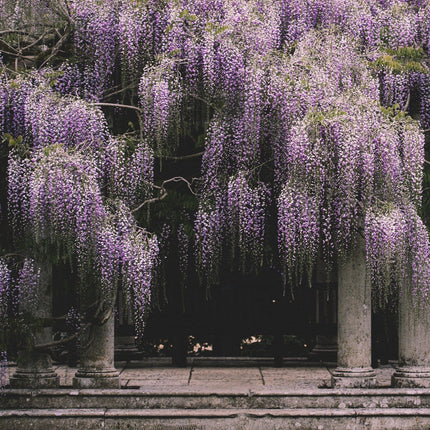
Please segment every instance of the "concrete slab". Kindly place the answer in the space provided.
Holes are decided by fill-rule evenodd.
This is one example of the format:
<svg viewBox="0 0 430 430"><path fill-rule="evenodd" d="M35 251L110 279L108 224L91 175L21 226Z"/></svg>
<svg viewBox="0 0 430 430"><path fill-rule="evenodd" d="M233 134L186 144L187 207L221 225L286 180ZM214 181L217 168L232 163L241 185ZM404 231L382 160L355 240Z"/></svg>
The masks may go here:
<svg viewBox="0 0 430 430"><path fill-rule="evenodd" d="M124 379L131 379L154 380L161 381L172 380L176 380L183 381L186 385L188 382L190 372L190 368L170 368L151 368L133 369L125 368L121 373L121 377Z"/></svg>
<svg viewBox="0 0 430 430"><path fill-rule="evenodd" d="M265 379L268 378L296 379L315 379L327 377L331 375L327 368L323 367L287 368L272 368L262 367L261 371Z"/></svg>
<svg viewBox="0 0 430 430"><path fill-rule="evenodd" d="M203 380L210 381L233 381L252 380L261 381L261 376L260 372L258 368L239 368L235 367L229 368L218 368L193 368L192 372L191 381Z"/></svg>
<svg viewBox="0 0 430 430"><path fill-rule="evenodd" d="M327 368L321 367L312 367L302 368L262 368L261 370L264 380L265 386L282 387L288 389L298 389L315 388L329 385L331 375Z"/></svg>
<svg viewBox="0 0 430 430"><path fill-rule="evenodd" d="M143 379L126 379L126 388L134 387L138 387L142 389L149 389L158 388L163 390L174 387L175 388L180 387L184 387L188 386L188 381L180 380L165 380Z"/></svg>

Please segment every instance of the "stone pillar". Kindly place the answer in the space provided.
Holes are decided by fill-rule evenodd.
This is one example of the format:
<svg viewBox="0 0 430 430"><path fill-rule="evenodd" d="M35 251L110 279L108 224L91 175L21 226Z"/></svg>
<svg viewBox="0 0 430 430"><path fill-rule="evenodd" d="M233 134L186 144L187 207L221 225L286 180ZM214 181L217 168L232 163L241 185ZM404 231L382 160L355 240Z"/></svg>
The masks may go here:
<svg viewBox="0 0 430 430"><path fill-rule="evenodd" d="M426 303L415 303L411 293L404 291L399 300L399 366L396 370L392 378L392 383L393 387L411 388L415 387L430 388L430 306Z"/></svg>
<svg viewBox="0 0 430 430"><path fill-rule="evenodd" d="M373 387L376 383L375 373L371 366L371 288L366 283L366 256L365 241L359 234L356 242L352 247L351 251L346 260L339 262L338 269L338 366L332 374L332 387L337 388Z"/></svg>
<svg viewBox="0 0 430 430"><path fill-rule="evenodd" d="M119 373L114 366L114 315L112 311L110 316L104 324L100 325L93 325L89 330L87 338L83 339L80 354L80 361L78 370L73 380L73 386L76 388L121 388Z"/></svg>
<svg viewBox="0 0 430 430"><path fill-rule="evenodd" d="M49 352L45 351L29 350L31 351L20 351L18 354L17 368L15 373L10 380L10 385L15 388L50 388L59 386L59 378L52 367L52 360ZM40 271L40 284L37 307L34 311L35 318L47 318L52 317L52 265L49 263L39 263ZM35 335L34 344L49 344L52 340L52 327L47 327Z"/></svg>

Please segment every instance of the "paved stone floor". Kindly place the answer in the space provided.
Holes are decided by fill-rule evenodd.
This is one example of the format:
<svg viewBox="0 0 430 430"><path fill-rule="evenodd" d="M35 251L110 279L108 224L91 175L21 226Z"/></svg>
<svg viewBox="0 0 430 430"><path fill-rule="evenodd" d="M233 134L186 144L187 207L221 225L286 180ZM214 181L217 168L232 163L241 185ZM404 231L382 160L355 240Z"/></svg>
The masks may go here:
<svg viewBox="0 0 430 430"><path fill-rule="evenodd" d="M170 363L170 359L155 358L136 361L122 361L116 362L116 368L120 371L122 388L131 388L156 389L171 387L175 388L186 387L200 389L252 389L265 387L269 388L298 389L326 388L330 386L331 371L335 368L334 363L314 363L303 361L286 362L283 367L274 367L268 359L245 359L188 359L187 367L173 367ZM76 369L63 365L54 365L55 370L60 377L60 384L64 387L71 386ZM389 387L391 376L394 371L393 365L386 365L376 368L378 387ZM13 374L16 366L11 365L9 369L9 377Z"/></svg>

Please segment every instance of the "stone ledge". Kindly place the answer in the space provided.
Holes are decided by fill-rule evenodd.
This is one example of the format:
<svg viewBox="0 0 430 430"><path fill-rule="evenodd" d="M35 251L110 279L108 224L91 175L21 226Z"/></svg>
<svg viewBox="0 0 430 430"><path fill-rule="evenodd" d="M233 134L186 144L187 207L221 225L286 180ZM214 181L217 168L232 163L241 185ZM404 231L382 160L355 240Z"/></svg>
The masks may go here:
<svg viewBox="0 0 430 430"><path fill-rule="evenodd" d="M297 390L273 388L260 388L251 390L219 387L200 388L192 387L176 387L168 387L149 389L81 389L63 388L41 389L8 388L3 390L3 395L30 396L78 396L82 395L87 396L138 396L190 396L197 395L201 396L224 395L259 396L335 396L369 396L404 395L430 395L430 388L373 388L367 389L363 388L321 389L309 389Z"/></svg>
<svg viewBox="0 0 430 430"><path fill-rule="evenodd" d="M361 417L371 416L374 417L380 416L389 417L430 417L430 408L411 409L407 408L349 408L345 409L315 408L309 408L307 409L189 409L62 409L64 410L53 409L4 410L0 412L0 421L4 418L20 417L43 418L49 417L74 418L79 417L84 418L88 417L123 418L131 417L138 418L168 418L172 417L185 418L224 418L241 417L245 416L254 418L265 417Z"/></svg>

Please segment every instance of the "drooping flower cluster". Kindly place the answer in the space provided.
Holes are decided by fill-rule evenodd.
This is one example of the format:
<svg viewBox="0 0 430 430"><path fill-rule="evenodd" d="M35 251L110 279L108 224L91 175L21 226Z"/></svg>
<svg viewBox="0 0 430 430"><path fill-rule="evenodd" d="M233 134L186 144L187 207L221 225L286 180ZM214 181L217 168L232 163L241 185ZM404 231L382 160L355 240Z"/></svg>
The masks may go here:
<svg viewBox="0 0 430 430"><path fill-rule="evenodd" d="M11 281L11 271L8 266L6 261L4 259L0 259L0 319L4 318L7 314L10 295Z"/></svg>
<svg viewBox="0 0 430 430"><path fill-rule="evenodd" d="M194 226L196 238L195 239L195 253L196 265L202 284L207 288L219 282L219 274L222 257L222 244L224 233L224 227L223 223L224 215L224 205L221 206L220 201L217 201L215 207L205 207L201 204L196 215L195 225Z"/></svg>
<svg viewBox="0 0 430 430"><path fill-rule="evenodd" d="M41 270L36 264L34 260L27 258L24 262L22 267L20 270L16 281L17 299L22 309L34 315L38 309L39 305L39 296L40 274Z"/></svg>
<svg viewBox="0 0 430 430"><path fill-rule="evenodd" d="M365 227L366 239L368 274L371 283L375 288L375 298L380 306L386 305L395 292L412 293L413 299L422 304L430 297L430 245L425 227L413 207L408 205L402 208L388 207L367 213Z"/></svg>
<svg viewBox="0 0 430 430"><path fill-rule="evenodd" d="M22 221L28 234L33 235L37 241L60 242L70 254L74 246L79 250L78 260L84 264L90 250L94 248L92 241L92 232L99 230L101 221L106 214L97 180L98 175L93 161L79 152L73 153L60 146L51 146L35 151L31 161L21 160L12 153L9 172L9 201L22 201L21 208L15 206L10 208L10 218ZM21 184L19 189L15 188L15 184ZM18 165L18 169L12 168ZM21 188L25 188L24 194Z"/></svg>
<svg viewBox="0 0 430 430"><path fill-rule="evenodd" d="M75 28L74 36L75 38L75 48L76 54L82 66L83 76L83 88L87 99L101 99L105 90L109 87L112 77L114 71L116 50L118 35L118 2L114 1L99 2L95 0L88 1L74 0L71 4Z"/></svg>
<svg viewBox="0 0 430 430"><path fill-rule="evenodd" d="M175 145L179 136L179 128L181 101L181 87L178 77L172 68L172 62L167 62L159 67L146 69L140 81L139 88L139 92L140 104L142 108L142 129L144 134L150 141L160 155L164 154L167 149Z"/></svg>
<svg viewBox="0 0 430 430"><path fill-rule="evenodd" d="M104 149L98 152L97 156L100 169L103 173L103 181L106 187L106 195L114 199L119 199L131 208L150 197L152 191L153 175L153 152L149 145L144 141L138 142L122 139L116 139L112 138Z"/></svg>
<svg viewBox="0 0 430 430"><path fill-rule="evenodd" d="M188 279L189 263L189 255L190 241L189 237L186 232L183 224L180 224L177 231L178 255L178 265L180 278L180 282L183 288L185 288L187 284Z"/></svg>
<svg viewBox="0 0 430 430"><path fill-rule="evenodd" d="M123 261L122 274L124 287L132 299L136 329L138 334L142 335L148 313L150 309L151 299L151 293L154 271L156 267L157 258L159 251L157 238L153 237L149 237L146 231L140 231L133 229L125 238L123 246Z"/></svg>
<svg viewBox="0 0 430 430"><path fill-rule="evenodd" d="M260 267L266 243L275 257L277 267L291 284L299 283L304 272L310 279L313 263L320 249L327 266L347 256L365 221L371 282L383 292L392 287L409 289L426 297L428 236L417 216L421 204L424 137L417 123L406 115L419 115L422 128L430 127L430 76L427 62L430 43L430 4L420 0L243 0L121 1L75 0L70 2L75 58L59 67L52 85L43 85L50 72L42 71L29 79L0 80L0 132L23 138L31 154L16 151L9 159L9 211L14 231L33 230L33 236L66 242L68 250L98 274L104 296L114 298L109 289L124 277L131 295L136 297L135 312L147 308L156 248L155 240L139 229L130 210L152 197L154 156L170 156L178 148L198 149L204 143L197 213L195 217L195 264L203 284L209 286L219 281L221 271L233 249L233 261L244 272ZM111 93L128 101L138 115L140 137L110 137L101 111L74 97L101 100L112 83L117 85ZM184 284L191 253L179 247L179 267ZM181 226L176 233L181 246L189 239ZM162 234L172 240L172 227L165 225ZM170 252L161 249L160 268ZM400 242L409 255L399 253ZM113 127L124 128L112 117ZM138 314L137 321L143 325L144 317Z"/></svg>
<svg viewBox="0 0 430 430"><path fill-rule="evenodd" d="M104 145L107 139L107 128L106 121L100 109L91 106L83 100L63 97L59 97L53 93L49 93L44 89L39 90L37 89L30 94L26 101L25 108L25 124L27 129L31 134L31 140L34 146L44 146L52 144L61 144L72 147L81 145L86 146L100 147Z"/></svg>
<svg viewBox="0 0 430 430"><path fill-rule="evenodd" d="M128 2L122 2L119 7L118 29L119 39L119 47L121 54L121 63L123 74L131 80L138 80L141 76L146 65L160 52L164 28L166 27L165 18L162 10L158 7L156 1L152 0L145 2L132 1Z"/></svg>
<svg viewBox="0 0 430 430"><path fill-rule="evenodd" d="M312 277L312 269L317 256L319 243L320 227L319 204L318 199L314 196L308 195L296 187L286 183L278 198L278 241L281 261L283 262L284 268L283 273L285 283L287 275L290 282L301 282L302 274L307 275L309 282Z"/></svg>
<svg viewBox="0 0 430 430"><path fill-rule="evenodd" d="M100 109L87 103L81 99L73 97L61 97L52 90L42 73L37 76L31 75L30 79L4 80L0 81L0 100L3 119L3 126L0 130L3 133L7 133L16 139L21 135L25 144L32 146L45 146L53 144L60 144L72 147L81 145L86 146L100 147L104 145L108 136L107 123Z"/></svg>
<svg viewBox="0 0 430 430"><path fill-rule="evenodd" d="M264 183L260 183L255 187L251 187L244 172L240 172L236 178L231 178L228 184L227 197L227 205L226 210L228 222L228 235L230 238L233 257L237 246L240 252L240 260L243 272L249 271L251 266L255 270L263 265L263 252L265 232L265 220L268 196L268 191Z"/></svg>
<svg viewBox="0 0 430 430"><path fill-rule="evenodd" d="M120 201L108 208L104 202L99 181L100 177L95 160L86 152L55 145L35 150L31 160L21 159L14 153L11 157L9 175L9 201L18 203L9 207L11 218L19 221L17 225L31 240L40 246L49 248L50 244L56 244L59 254L77 261L80 277L84 285L92 280L107 306L113 306L118 285L121 280L124 288L133 298L136 312L146 312L149 304L150 290L149 286L153 277L153 267L156 261L157 243L156 238L147 239L147 233L139 230L128 207ZM139 322L143 322L142 315L137 317Z"/></svg>

